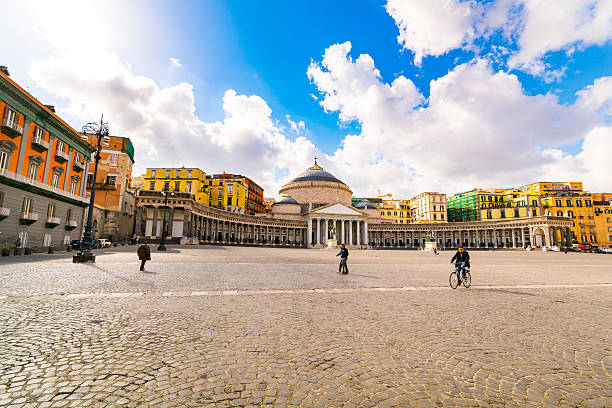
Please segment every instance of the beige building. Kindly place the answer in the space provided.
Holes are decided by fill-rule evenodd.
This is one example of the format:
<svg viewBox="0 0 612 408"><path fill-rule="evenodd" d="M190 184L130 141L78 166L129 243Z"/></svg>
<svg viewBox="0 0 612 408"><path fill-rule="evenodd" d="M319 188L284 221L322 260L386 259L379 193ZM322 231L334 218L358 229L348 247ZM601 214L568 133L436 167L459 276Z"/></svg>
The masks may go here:
<svg viewBox="0 0 612 408"><path fill-rule="evenodd" d="M447 222L446 194L434 192L424 192L410 199L411 219L411 223L434 223Z"/></svg>

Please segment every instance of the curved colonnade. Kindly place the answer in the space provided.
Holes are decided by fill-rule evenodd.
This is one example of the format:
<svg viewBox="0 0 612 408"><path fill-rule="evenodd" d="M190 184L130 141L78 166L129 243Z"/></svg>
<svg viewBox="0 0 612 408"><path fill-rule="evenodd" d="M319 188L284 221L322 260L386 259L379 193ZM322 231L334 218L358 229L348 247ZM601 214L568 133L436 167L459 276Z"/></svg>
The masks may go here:
<svg viewBox="0 0 612 408"><path fill-rule="evenodd" d="M350 246L417 248L424 245L432 231L438 247L455 247L460 245L473 248L537 246L571 246L570 228L572 222L564 217L542 216L516 220L426 224L398 224L382 223L379 219L370 218L364 213L360 216L339 216L322 217L318 214L303 214L298 217L284 218L267 215L248 215L219 210L195 202L189 193L177 193L168 197L167 206L165 198L160 192L142 191L138 198L135 234L152 241L160 240L165 217L167 228L167 241L181 243L265 245L301 247L317 247L327 245L326 233L333 225L339 243L346 243Z"/></svg>

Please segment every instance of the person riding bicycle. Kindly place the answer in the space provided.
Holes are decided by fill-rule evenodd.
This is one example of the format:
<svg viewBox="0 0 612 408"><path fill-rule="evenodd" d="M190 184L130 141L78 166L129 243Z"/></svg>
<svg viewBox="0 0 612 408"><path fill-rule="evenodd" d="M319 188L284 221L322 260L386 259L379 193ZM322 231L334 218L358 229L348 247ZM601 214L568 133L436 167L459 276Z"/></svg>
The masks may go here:
<svg viewBox="0 0 612 408"><path fill-rule="evenodd" d="M457 272L462 271L461 275L457 277L459 277L459 281L465 277L466 268L470 268L470 257L468 252L462 247L460 247L451 260L451 265L454 261Z"/></svg>

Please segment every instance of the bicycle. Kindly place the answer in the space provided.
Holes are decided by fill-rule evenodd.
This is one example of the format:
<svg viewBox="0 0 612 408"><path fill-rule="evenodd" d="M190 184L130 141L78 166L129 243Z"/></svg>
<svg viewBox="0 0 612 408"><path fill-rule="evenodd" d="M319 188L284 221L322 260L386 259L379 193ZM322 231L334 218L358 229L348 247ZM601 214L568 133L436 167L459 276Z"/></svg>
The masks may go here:
<svg viewBox="0 0 612 408"><path fill-rule="evenodd" d="M465 288L469 288L471 284L471 276L469 270L465 268L464 276L464 280L459 277L459 267L454 267L449 277L449 283L451 288L456 289L462 283Z"/></svg>

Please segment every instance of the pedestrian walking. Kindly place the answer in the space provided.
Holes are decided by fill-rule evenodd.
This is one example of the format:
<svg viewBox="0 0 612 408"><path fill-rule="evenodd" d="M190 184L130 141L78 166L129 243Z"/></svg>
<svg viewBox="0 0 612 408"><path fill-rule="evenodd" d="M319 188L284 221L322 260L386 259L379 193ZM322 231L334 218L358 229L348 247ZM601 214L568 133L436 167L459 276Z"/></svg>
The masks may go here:
<svg viewBox="0 0 612 408"><path fill-rule="evenodd" d="M347 260L348 258L349 252L346 248L344 244L340 244L340 252L335 256L340 256L339 273L344 274L348 274Z"/></svg>
<svg viewBox="0 0 612 408"><path fill-rule="evenodd" d="M145 264L147 260L151 260L151 253L150 248L148 244L148 241L144 241L146 242L138 248L137 252L138 256L141 261L140 271L144 271Z"/></svg>

